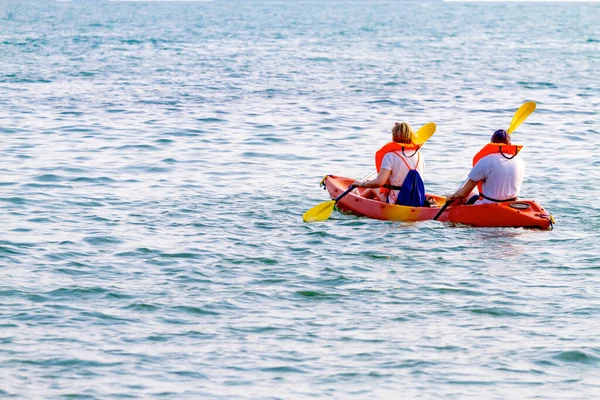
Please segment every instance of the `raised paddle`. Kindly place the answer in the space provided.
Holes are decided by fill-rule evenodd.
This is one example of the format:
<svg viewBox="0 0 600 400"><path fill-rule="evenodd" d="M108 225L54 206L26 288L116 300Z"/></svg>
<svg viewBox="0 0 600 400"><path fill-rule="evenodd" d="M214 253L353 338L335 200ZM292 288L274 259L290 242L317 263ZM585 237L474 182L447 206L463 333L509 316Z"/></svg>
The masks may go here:
<svg viewBox="0 0 600 400"><path fill-rule="evenodd" d="M436 124L432 122L426 124L418 130L415 134L414 143L418 145L422 145L423 144L435 133L436 129Z"/></svg>
<svg viewBox="0 0 600 400"><path fill-rule="evenodd" d="M525 103L516 111L514 116L507 131L508 135L515 131L518 126L536 109L536 103L532 101Z"/></svg>
<svg viewBox="0 0 600 400"><path fill-rule="evenodd" d="M356 187L351 184L348 189L341 194L337 198L319 204L313 207L303 214L303 218L304 222L314 222L327 220L331 214L333 210L336 203L350 192Z"/></svg>

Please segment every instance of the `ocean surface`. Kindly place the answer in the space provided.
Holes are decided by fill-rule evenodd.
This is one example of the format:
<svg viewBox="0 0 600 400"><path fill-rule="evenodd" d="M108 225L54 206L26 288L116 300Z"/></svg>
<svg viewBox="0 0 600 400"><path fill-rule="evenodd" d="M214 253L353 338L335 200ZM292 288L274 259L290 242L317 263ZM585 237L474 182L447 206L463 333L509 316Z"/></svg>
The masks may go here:
<svg viewBox="0 0 600 400"><path fill-rule="evenodd" d="M0 398L89 399L127 398L188 399L587 399L600 397L600 139L600 3L483 3L388 1L215 0L211 2L0 1L0 388ZM521 196L539 201L557 220L554 231L452 227L437 222L405 223L383 222L334 212L326 222L303 224L302 213L329 198L317 184L326 173L361 178L373 169L373 153L389 140L392 123L406 120L416 128L435 121L438 131L424 146L426 188L431 193L450 194L461 184L470 168L470 159L497 129L507 129L517 108L526 101L537 101L537 110L513 133L513 142L523 144L526 174Z"/></svg>

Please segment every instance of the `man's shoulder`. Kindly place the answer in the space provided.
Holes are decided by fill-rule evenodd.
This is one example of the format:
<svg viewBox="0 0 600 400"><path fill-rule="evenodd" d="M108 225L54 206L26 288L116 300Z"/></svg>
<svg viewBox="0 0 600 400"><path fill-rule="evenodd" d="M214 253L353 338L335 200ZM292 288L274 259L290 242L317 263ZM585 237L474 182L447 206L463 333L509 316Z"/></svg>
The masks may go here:
<svg viewBox="0 0 600 400"><path fill-rule="evenodd" d="M475 166L480 165L484 165L497 162L499 160L498 156L502 159L502 155L498 153L492 153L494 154L489 154L481 158L475 165Z"/></svg>

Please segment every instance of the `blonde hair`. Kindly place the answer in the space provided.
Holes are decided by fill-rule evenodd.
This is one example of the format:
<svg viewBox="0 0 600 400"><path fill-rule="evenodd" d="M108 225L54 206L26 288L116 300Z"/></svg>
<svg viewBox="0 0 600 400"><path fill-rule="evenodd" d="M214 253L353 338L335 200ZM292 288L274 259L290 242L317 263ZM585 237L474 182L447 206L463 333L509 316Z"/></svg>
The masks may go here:
<svg viewBox="0 0 600 400"><path fill-rule="evenodd" d="M412 127L406 122L396 122L392 130L392 137L394 142L403 143L412 143L414 138L414 133Z"/></svg>

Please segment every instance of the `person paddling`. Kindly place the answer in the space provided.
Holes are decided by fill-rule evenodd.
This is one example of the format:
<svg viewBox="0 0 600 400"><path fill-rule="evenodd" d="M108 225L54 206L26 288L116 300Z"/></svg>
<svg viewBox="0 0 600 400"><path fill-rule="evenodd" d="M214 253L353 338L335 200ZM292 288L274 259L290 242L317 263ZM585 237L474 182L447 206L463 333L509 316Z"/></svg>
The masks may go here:
<svg viewBox="0 0 600 400"><path fill-rule="evenodd" d="M415 135L410 125L405 122L396 122L392 130L392 141L376 152L375 161L378 174L376 178L362 182L357 180L352 184L358 187L369 188L360 194L366 198L375 199L392 204L396 204L421 207L425 202L425 192L422 177L424 166L424 161L419 150L420 146L414 144Z"/></svg>
<svg viewBox="0 0 600 400"><path fill-rule="evenodd" d="M496 130L491 138L491 142L484 146L473 158L473 167L468 176L468 180L454 193L447 197L447 201L452 201L454 205L460 204L468 197L477 185L480 193L471 197L465 204L481 204L516 200L520 192L525 170L525 164L519 155L522 145L511 145L509 134L503 130Z"/></svg>

